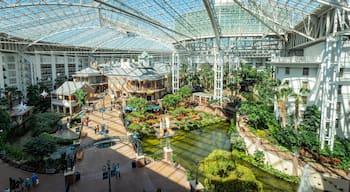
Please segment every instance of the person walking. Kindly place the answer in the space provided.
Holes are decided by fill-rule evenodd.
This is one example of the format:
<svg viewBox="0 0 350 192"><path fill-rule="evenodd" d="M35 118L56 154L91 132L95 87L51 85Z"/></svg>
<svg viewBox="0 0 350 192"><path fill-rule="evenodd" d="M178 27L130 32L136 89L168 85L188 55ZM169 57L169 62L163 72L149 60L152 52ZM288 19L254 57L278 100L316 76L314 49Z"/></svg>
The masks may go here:
<svg viewBox="0 0 350 192"><path fill-rule="evenodd" d="M121 178L120 171L119 163L118 162L115 166L116 178L116 179L120 178L119 179Z"/></svg>
<svg viewBox="0 0 350 192"><path fill-rule="evenodd" d="M34 173L33 173L31 177L33 187L39 184L39 180L37 175Z"/></svg>
<svg viewBox="0 0 350 192"><path fill-rule="evenodd" d="M30 178L26 178L25 183L26 191L29 192L30 190L31 185L31 181Z"/></svg>
<svg viewBox="0 0 350 192"><path fill-rule="evenodd" d="M19 188L20 192L23 192L24 190L24 179L21 177L18 178L19 184Z"/></svg>

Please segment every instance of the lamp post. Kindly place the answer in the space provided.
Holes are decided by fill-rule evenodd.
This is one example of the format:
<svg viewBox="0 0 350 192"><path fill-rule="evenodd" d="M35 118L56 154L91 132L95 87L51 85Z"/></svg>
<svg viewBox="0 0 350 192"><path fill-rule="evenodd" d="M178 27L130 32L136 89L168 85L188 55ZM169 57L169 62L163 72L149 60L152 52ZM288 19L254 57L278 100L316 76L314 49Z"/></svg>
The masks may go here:
<svg viewBox="0 0 350 192"><path fill-rule="evenodd" d="M111 192L111 177L116 174L113 172L116 170L112 169L111 171L111 165L114 169L114 164L112 165L110 160L107 160L107 162L105 166L104 164L102 169L103 175L103 180L108 178L109 190L109 192Z"/></svg>

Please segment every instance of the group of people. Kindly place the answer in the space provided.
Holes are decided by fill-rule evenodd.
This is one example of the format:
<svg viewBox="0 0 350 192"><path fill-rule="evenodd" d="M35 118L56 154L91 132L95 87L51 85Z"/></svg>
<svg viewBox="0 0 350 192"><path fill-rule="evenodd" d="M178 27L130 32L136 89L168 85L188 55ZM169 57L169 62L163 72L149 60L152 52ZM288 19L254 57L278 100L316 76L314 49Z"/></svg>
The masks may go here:
<svg viewBox="0 0 350 192"><path fill-rule="evenodd" d="M100 135L107 134L109 133L109 130L107 126L106 125L102 125L101 128L102 129L100 132L100 127L101 126L97 125L96 126L94 129L95 136L97 134L102 134Z"/></svg>
<svg viewBox="0 0 350 192"><path fill-rule="evenodd" d="M33 173L30 179L29 177L25 179L21 178L23 177L18 177L18 179L15 179L11 177L9 178L10 188L5 189L5 192L19 192L30 191L31 187L34 187L38 185L39 184L39 180L38 176L34 173Z"/></svg>

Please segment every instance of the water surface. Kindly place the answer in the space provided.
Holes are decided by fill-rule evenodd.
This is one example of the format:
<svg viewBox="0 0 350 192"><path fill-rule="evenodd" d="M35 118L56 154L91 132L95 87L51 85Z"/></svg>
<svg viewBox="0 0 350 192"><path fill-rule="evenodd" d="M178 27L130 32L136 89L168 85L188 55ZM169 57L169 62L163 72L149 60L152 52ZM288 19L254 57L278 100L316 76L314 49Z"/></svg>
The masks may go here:
<svg viewBox="0 0 350 192"><path fill-rule="evenodd" d="M199 162L208 156L214 149L231 150L230 141L228 132L230 124L225 122L226 123L220 123L213 125L190 131L177 130L178 134L170 139L170 145L173 150L173 152L176 156L176 161L180 163L184 167L195 173ZM297 184L290 183L274 176L246 162L238 162L252 170L258 180L263 183L264 192L293 192L297 191ZM163 149L166 145L166 139L158 139L156 136L143 139L143 144L145 155L156 154L163 155Z"/></svg>

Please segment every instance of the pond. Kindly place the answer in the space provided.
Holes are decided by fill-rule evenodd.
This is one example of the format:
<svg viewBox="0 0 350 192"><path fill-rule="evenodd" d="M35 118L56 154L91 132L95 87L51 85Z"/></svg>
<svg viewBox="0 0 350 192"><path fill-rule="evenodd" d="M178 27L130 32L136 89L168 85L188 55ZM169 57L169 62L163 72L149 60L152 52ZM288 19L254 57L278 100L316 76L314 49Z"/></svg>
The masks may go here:
<svg viewBox="0 0 350 192"><path fill-rule="evenodd" d="M195 163L202 160L210 154L215 149L231 150L230 141L228 134L230 124L225 122L190 131L177 130L178 134L170 139L170 144L176 156L176 161L180 163L185 168L190 170L194 174L198 165ZM283 192L290 191L297 191L297 184L287 182L265 172L245 162L240 162L245 166L250 168L254 173L258 180L263 183L264 191L270 192L283 191ZM144 154L151 156L156 153L162 157L163 153L163 147L165 147L166 143L165 139L159 139L155 136L153 137L143 138L143 142Z"/></svg>

